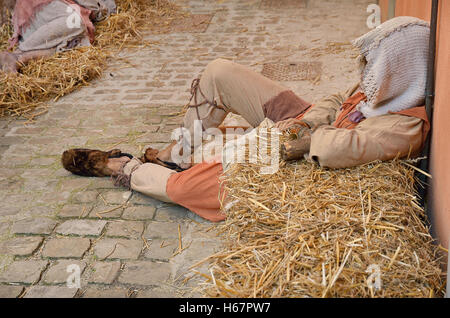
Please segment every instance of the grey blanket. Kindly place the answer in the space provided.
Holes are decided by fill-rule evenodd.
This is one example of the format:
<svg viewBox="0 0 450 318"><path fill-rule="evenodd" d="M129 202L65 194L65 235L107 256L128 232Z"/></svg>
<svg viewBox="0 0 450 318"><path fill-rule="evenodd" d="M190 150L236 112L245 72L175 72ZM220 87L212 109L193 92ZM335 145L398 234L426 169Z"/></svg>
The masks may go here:
<svg viewBox="0 0 450 318"><path fill-rule="evenodd" d="M50 49L54 48L57 51L63 51L72 49L81 46L90 46L90 41L85 26L76 11L76 6L71 6L61 0L55 0L41 8L37 13L25 31L24 31L20 40L18 49L23 52L38 50ZM74 0L79 4L93 12L94 21L102 20L108 17L116 8L114 0Z"/></svg>

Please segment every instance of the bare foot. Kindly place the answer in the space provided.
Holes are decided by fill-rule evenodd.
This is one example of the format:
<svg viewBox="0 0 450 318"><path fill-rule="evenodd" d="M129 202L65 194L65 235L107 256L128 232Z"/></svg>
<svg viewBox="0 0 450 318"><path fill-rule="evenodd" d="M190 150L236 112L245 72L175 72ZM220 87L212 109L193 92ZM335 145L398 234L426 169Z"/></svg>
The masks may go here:
<svg viewBox="0 0 450 318"><path fill-rule="evenodd" d="M172 151L175 146L176 146L177 142L173 141L169 146L162 150L158 153L157 158L158 159L162 161L174 163L175 162L172 158ZM191 167L192 167L192 163L182 163L178 165L183 169L187 169ZM179 153L180 156L183 156L183 149L181 149Z"/></svg>
<svg viewBox="0 0 450 318"><path fill-rule="evenodd" d="M108 159L107 166L112 172L112 174L113 176L118 175L121 171L122 167L131 160L130 158L126 157L121 157L119 158L112 158Z"/></svg>
<svg viewBox="0 0 450 318"><path fill-rule="evenodd" d="M18 71L18 67L17 62L18 60L16 55L12 53L6 52L0 52L0 70L10 73L17 73Z"/></svg>
<svg viewBox="0 0 450 318"><path fill-rule="evenodd" d="M172 162L172 155L171 157L172 150L177 143L176 141L173 141L169 146L159 152L157 156L158 159L163 161ZM182 154L182 149L181 152Z"/></svg>

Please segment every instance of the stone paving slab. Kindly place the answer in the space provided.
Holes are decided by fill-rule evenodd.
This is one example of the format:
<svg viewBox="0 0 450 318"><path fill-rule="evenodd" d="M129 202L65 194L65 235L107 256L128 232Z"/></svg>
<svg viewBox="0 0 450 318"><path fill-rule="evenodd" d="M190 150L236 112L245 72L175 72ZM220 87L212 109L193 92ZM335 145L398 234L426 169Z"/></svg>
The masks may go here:
<svg viewBox="0 0 450 318"><path fill-rule="evenodd" d="M173 256L176 251L178 247L178 239L150 239L150 245L148 249L146 249L144 256L146 259L167 261Z"/></svg>
<svg viewBox="0 0 450 318"><path fill-rule="evenodd" d="M217 237L214 225L189 211L113 185L110 178L88 178L75 176L61 168L60 154L69 147L78 147L107 150L115 148L139 156L149 147L161 149L170 143L171 132L183 122L180 112L189 99L191 81L200 75L208 63L218 58L224 58L247 66L257 72L262 72L265 65L285 66L279 70L290 73L279 78L285 86L312 103L331 94L345 90L358 81L357 63L349 41L368 31L366 25L368 0L319 0L315 1L229 0L223 1L173 0L205 22L198 25L185 21L169 34L143 34L144 38L157 44L137 50L124 50L118 55L124 59L112 61L102 76L79 90L48 104L48 112L31 123L11 118L0 118L0 207L0 293L17 296L22 287L5 285L13 282L22 285L37 284L26 294L56 297L55 292L70 297L117 297L159 297L202 296L198 289L201 280L190 271L190 266L221 248L221 239ZM70 262L82 264L81 290L63 290L64 266ZM208 271L206 263L196 270ZM299 69L303 64L308 70ZM179 251L180 241L184 249Z"/></svg>
<svg viewBox="0 0 450 318"><path fill-rule="evenodd" d="M91 287L86 289L82 296L82 298L128 298L128 293L129 293L128 289L124 288L113 288L105 289L93 288Z"/></svg>
<svg viewBox="0 0 450 318"><path fill-rule="evenodd" d="M120 220L116 221L112 221L108 222L106 233L106 237L122 237L137 238L141 238L144 228L144 223L137 221L127 221Z"/></svg>
<svg viewBox="0 0 450 318"><path fill-rule="evenodd" d="M49 266L49 268L44 275L42 281L45 284L50 284L48 285L57 284L66 284L69 277L75 272L82 274L86 266L85 262L78 260L58 260Z"/></svg>
<svg viewBox="0 0 450 318"><path fill-rule="evenodd" d="M101 195L106 202L111 205L122 205L126 203L129 199L130 198L132 193L129 191L108 191L101 194Z"/></svg>
<svg viewBox="0 0 450 318"><path fill-rule="evenodd" d="M158 207L162 205L162 202L159 201L139 193L134 192L132 197L129 202L133 206L138 206L142 205L145 206Z"/></svg>
<svg viewBox="0 0 450 318"><path fill-rule="evenodd" d="M128 262L123 270L120 275L118 280L120 283L132 285L140 285L149 286L160 285L167 282L169 280L171 273L171 269L168 263L162 263L146 261L136 261L134 262Z"/></svg>
<svg viewBox="0 0 450 318"><path fill-rule="evenodd" d="M99 194L98 191L94 190L86 190L75 194L72 198L72 202L79 204L88 204L92 202L96 201L97 198Z"/></svg>
<svg viewBox="0 0 450 318"><path fill-rule="evenodd" d="M156 209L154 206L131 206L133 207L126 208L122 214L122 218L128 220L135 220L144 221L151 220L153 219L155 215Z"/></svg>
<svg viewBox="0 0 450 318"><path fill-rule="evenodd" d="M86 252L89 248L91 244L89 238L79 238L68 237L64 238L52 238L47 241L42 252L42 256L48 258L81 258Z"/></svg>
<svg viewBox="0 0 450 318"><path fill-rule="evenodd" d="M5 206L7 207L2 207L0 210L0 216L3 217L13 215L15 215L19 213L21 209L19 207L11 206Z"/></svg>
<svg viewBox="0 0 450 318"><path fill-rule="evenodd" d="M125 208L123 205L106 205L102 202L98 202L98 204L93 208L89 214L89 218L102 219L115 219L120 218Z"/></svg>
<svg viewBox="0 0 450 318"><path fill-rule="evenodd" d="M23 286L16 286L4 285L0 285L0 299L5 298L17 298L23 292L24 288Z"/></svg>
<svg viewBox="0 0 450 318"><path fill-rule="evenodd" d="M174 298L179 297L179 296L175 290L168 288L161 288L157 287L149 290L142 290L137 292L136 298Z"/></svg>
<svg viewBox="0 0 450 318"><path fill-rule="evenodd" d="M51 234L58 222L56 220L48 218L35 218L31 219L26 219L19 221L15 222L12 227L11 232L14 234L30 234L43 235L47 235Z"/></svg>
<svg viewBox="0 0 450 318"><path fill-rule="evenodd" d="M178 228L180 228L180 232L182 236L186 232L187 228L185 224L182 224L174 222L153 222L148 225L143 235L146 238L152 239L157 238L167 239L168 238L178 238L179 235Z"/></svg>
<svg viewBox="0 0 450 318"><path fill-rule="evenodd" d="M187 219L188 217L188 211L186 208L179 206L165 206L167 207L162 207L157 210L155 218L156 221L173 221L183 219Z"/></svg>
<svg viewBox="0 0 450 318"><path fill-rule="evenodd" d="M9 232L10 224L9 222L3 222L1 223L0 224L0 237L4 235Z"/></svg>
<svg viewBox="0 0 450 318"><path fill-rule="evenodd" d="M94 206L93 202L92 204L82 205L66 205L63 207L61 209L58 213L58 217L61 218L80 218L88 216L89 214L92 210Z"/></svg>
<svg viewBox="0 0 450 318"><path fill-rule="evenodd" d="M121 267L121 263L118 261L110 261L106 262L96 262L88 271L88 275L90 275L89 280L88 278L89 283L102 284L112 284L115 279L118 275L119 271Z"/></svg>
<svg viewBox="0 0 450 318"><path fill-rule="evenodd" d="M28 256L32 254L39 247L43 240L43 237L17 237L0 243L0 254L8 254L18 256Z"/></svg>
<svg viewBox="0 0 450 318"><path fill-rule="evenodd" d="M73 298L79 290L77 288L73 288L54 286L32 286L27 292L24 298Z"/></svg>
<svg viewBox="0 0 450 318"><path fill-rule="evenodd" d="M106 221L98 220L69 220L57 226L55 230L56 233L64 235L93 236L99 236L102 232L107 223Z"/></svg>
<svg viewBox="0 0 450 318"><path fill-rule="evenodd" d="M0 273L0 282L6 283L10 283L33 284L38 281L39 281L41 274L47 266L49 262L42 260L25 260L23 261L17 261L8 266L6 270Z"/></svg>
<svg viewBox="0 0 450 318"><path fill-rule="evenodd" d="M308 0L262 0L261 5L262 8L275 9L296 9L300 8L301 9L306 9Z"/></svg>
<svg viewBox="0 0 450 318"><path fill-rule="evenodd" d="M97 242L94 248L94 253L99 260L112 259L137 259L141 253L143 246L143 241L140 239L124 239L106 238Z"/></svg>

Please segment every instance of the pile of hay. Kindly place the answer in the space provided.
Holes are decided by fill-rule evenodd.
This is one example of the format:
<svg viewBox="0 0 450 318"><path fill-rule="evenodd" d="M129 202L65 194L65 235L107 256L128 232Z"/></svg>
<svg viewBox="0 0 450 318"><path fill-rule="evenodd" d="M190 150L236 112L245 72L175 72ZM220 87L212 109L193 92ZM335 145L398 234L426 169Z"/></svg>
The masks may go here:
<svg viewBox="0 0 450 318"><path fill-rule="evenodd" d="M232 205L227 211L227 221L219 227L226 243L225 250L209 257L211 275L199 274L206 278L205 295L214 297L442 297L445 287L445 275L441 269L440 262L445 255L442 248L435 245L427 227L423 209L418 205L414 187L414 170L407 162L398 160L384 163L379 162L349 169L329 170L304 161L288 163L283 163L278 172L272 175L260 175L258 165L234 164L225 174L225 182L228 195L225 204Z"/></svg>
<svg viewBox="0 0 450 318"><path fill-rule="evenodd" d="M24 117L31 120L46 110L46 106L44 103L52 99L56 100L65 95L72 92L79 87L100 76L106 65L107 59L112 57L124 47L131 48L150 44L142 39L142 32L147 31L157 32L158 28L164 27L176 19L185 15L178 7L166 0L116 0L118 12L104 21L96 25L96 39L94 45L88 48L81 48L58 54L49 59L29 62L21 70L20 74L6 74L0 71L0 117L11 115ZM0 28L0 50L6 50L7 42L12 33L12 26L5 25Z"/></svg>

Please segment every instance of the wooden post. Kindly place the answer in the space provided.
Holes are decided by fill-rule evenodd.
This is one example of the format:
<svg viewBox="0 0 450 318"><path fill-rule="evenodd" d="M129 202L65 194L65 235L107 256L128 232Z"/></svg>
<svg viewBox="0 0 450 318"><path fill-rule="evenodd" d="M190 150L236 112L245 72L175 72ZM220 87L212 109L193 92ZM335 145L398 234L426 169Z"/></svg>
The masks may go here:
<svg viewBox="0 0 450 318"><path fill-rule="evenodd" d="M391 19L395 17L396 0L391 0L389 1L388 14L388 19Z"/></svg>

